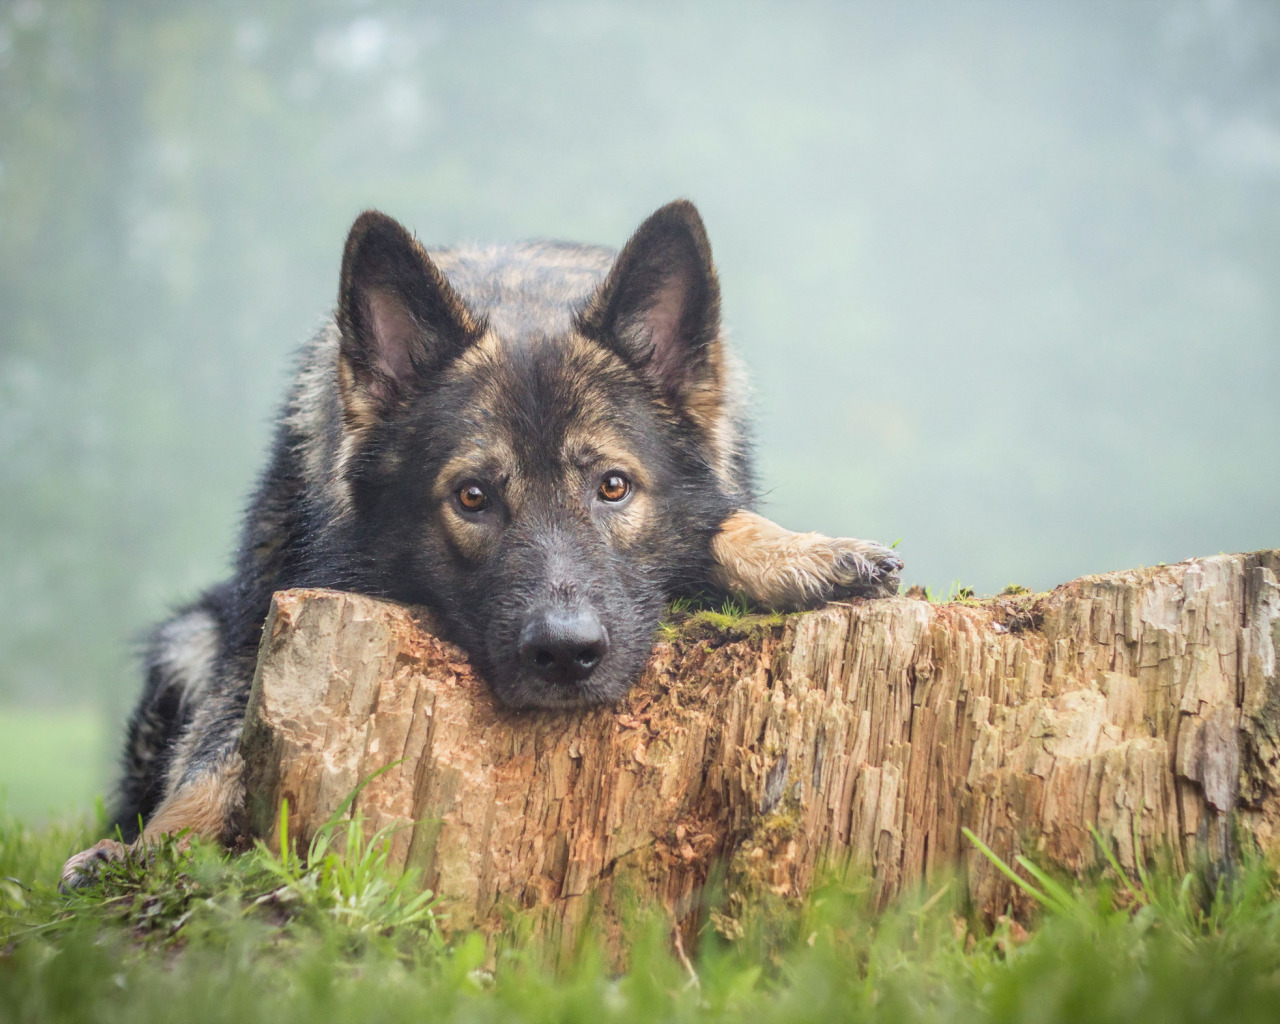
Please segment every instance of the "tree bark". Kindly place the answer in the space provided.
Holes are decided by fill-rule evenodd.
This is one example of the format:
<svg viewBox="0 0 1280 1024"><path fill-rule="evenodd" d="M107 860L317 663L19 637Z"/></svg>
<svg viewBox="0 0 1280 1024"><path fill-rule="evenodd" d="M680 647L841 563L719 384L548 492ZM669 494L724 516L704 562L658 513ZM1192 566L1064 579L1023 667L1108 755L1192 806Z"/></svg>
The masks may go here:
<svg viewBox="0 0 1280 1024"><path fill-rule="evenodd" d="M570 941L590 915L607 929L633 906L661 904L690 936L704 912L702 892L714 864L725 868L712 925L732 936L757 898L790 900L803 894L823 864L852 862L869 872L877 900L958 871L977 910L988 916L1022 908L1019 894L961 834L965 826L1007 861L1020 854L1067 872L1083 873L1103 863L1091 827L1127 869L1156 854L1171 858L1174 869L1233 862L1242 840L1272 854L1280 850L1280 586L1280 550L1085 577L1046 593L940 605L904 598L834 604L811 613L727 622L696 615L657 643L645 674L619 707L582 712L514 715L498 708L459 650L435 638L422 611L332 591L277 593L266 625L242 743L248 778L247 828L274 844L280 800L288 799L291 834L304 843L364 777L394 762L361 792L354 806L372 830L392 825L391 860L414 869L441 898L450 928L493 927L518 907L533 911L534 929Z"/></svg>

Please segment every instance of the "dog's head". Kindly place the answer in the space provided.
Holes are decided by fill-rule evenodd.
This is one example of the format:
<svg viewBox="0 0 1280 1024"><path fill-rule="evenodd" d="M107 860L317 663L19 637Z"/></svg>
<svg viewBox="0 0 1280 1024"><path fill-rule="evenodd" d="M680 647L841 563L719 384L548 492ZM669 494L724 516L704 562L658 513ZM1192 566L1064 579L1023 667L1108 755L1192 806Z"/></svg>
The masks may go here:
<svg viewBox="0 0 1280 1024"><path fill-rule="evenodd" d="M692 204L677 201L649 217L609 267L600 250L548 249L592 263L577 296L540 283L537 252L496 262L464 298L443 269L395 220L371 211L355 221L345 249L337 320L340 332L338 377L349 452L345 471L352 504L349 522L375 590L433 608L484 673L497 697L512 707L554 707L616 700L643 668L667 594L706 578L709 539L732 508L731 436L716 277L703 225Z"/></svg>

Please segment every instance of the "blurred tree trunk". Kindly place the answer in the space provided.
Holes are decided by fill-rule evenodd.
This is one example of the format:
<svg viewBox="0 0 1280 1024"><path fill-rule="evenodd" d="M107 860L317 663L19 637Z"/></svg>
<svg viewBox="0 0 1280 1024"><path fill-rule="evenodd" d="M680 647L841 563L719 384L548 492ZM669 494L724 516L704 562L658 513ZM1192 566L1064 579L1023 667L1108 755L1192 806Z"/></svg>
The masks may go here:
<svg viewBox="0 0 1280 1024"><path fill-rule="evenodd" d="M1091 827L1126 868L1161 852L1176 866L1231 862L1239 836L1273 852L1280 844L1280 695L1275 654L1280 638L1280 551L1217 557L1080 579L1049 593L943 605L905 598L834 605L813 613L724 623L696 615L656 648L645 675L619 708L579 713L513 715L499 711L458 650L436 639L413 609L325 590L278 593L265 632L243 742L249 774L249 829L273 840L280 799L289 801L291 833L304 843L365 775L398 761L363 790L355 804L370 829L402 825L391 837L392 859L421 871L423 882L442 896L451 927L491 926L512 908L529 908L542 930L570 938L589 914L610 929L635 905L663 904L689 935L701 917L700 891L714 863L726 865L725 891L711 924L731 936L762 902L800 897L824 863L852 863L869 871L877 901L959 869L975 905L987 916L1026 909L1019 894L961 834L965 826L1007 861L1019 854L1076 874L1103 864Z"/></svg>

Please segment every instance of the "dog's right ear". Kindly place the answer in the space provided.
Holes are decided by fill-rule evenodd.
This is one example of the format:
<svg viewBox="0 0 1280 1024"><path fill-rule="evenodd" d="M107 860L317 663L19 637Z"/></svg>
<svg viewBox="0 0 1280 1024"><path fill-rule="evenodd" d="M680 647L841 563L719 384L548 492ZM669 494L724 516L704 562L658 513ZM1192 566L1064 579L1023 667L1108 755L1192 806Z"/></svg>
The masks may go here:
<svg viewBox="0 0 1280 1024"><path fill-rule="evenodd" d="M350 425L365 426L392 415L417 386L459 353L484 330L418 242L397 221L377 211L365 211L355 222L347 238L342 265L337 320L340 332L339 383L346 417Z"/></svg>

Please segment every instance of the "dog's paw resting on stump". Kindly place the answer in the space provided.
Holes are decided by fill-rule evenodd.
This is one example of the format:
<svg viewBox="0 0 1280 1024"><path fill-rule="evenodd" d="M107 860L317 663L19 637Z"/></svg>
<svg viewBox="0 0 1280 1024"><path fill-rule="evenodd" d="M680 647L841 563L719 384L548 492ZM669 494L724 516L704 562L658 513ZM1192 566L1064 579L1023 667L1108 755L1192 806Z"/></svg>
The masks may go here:
<svg viewBox="0 0 1280 1024"><path fill-rule="evenodd" d="M873 542L790 531L752 512L739 512L729 518L711 543L716 562L714 574L715 583L730 592L743 594L759 606L785 611L814 608L829 601L850 597L888 597L898 593L903 562L893 550Z"/></svg>

